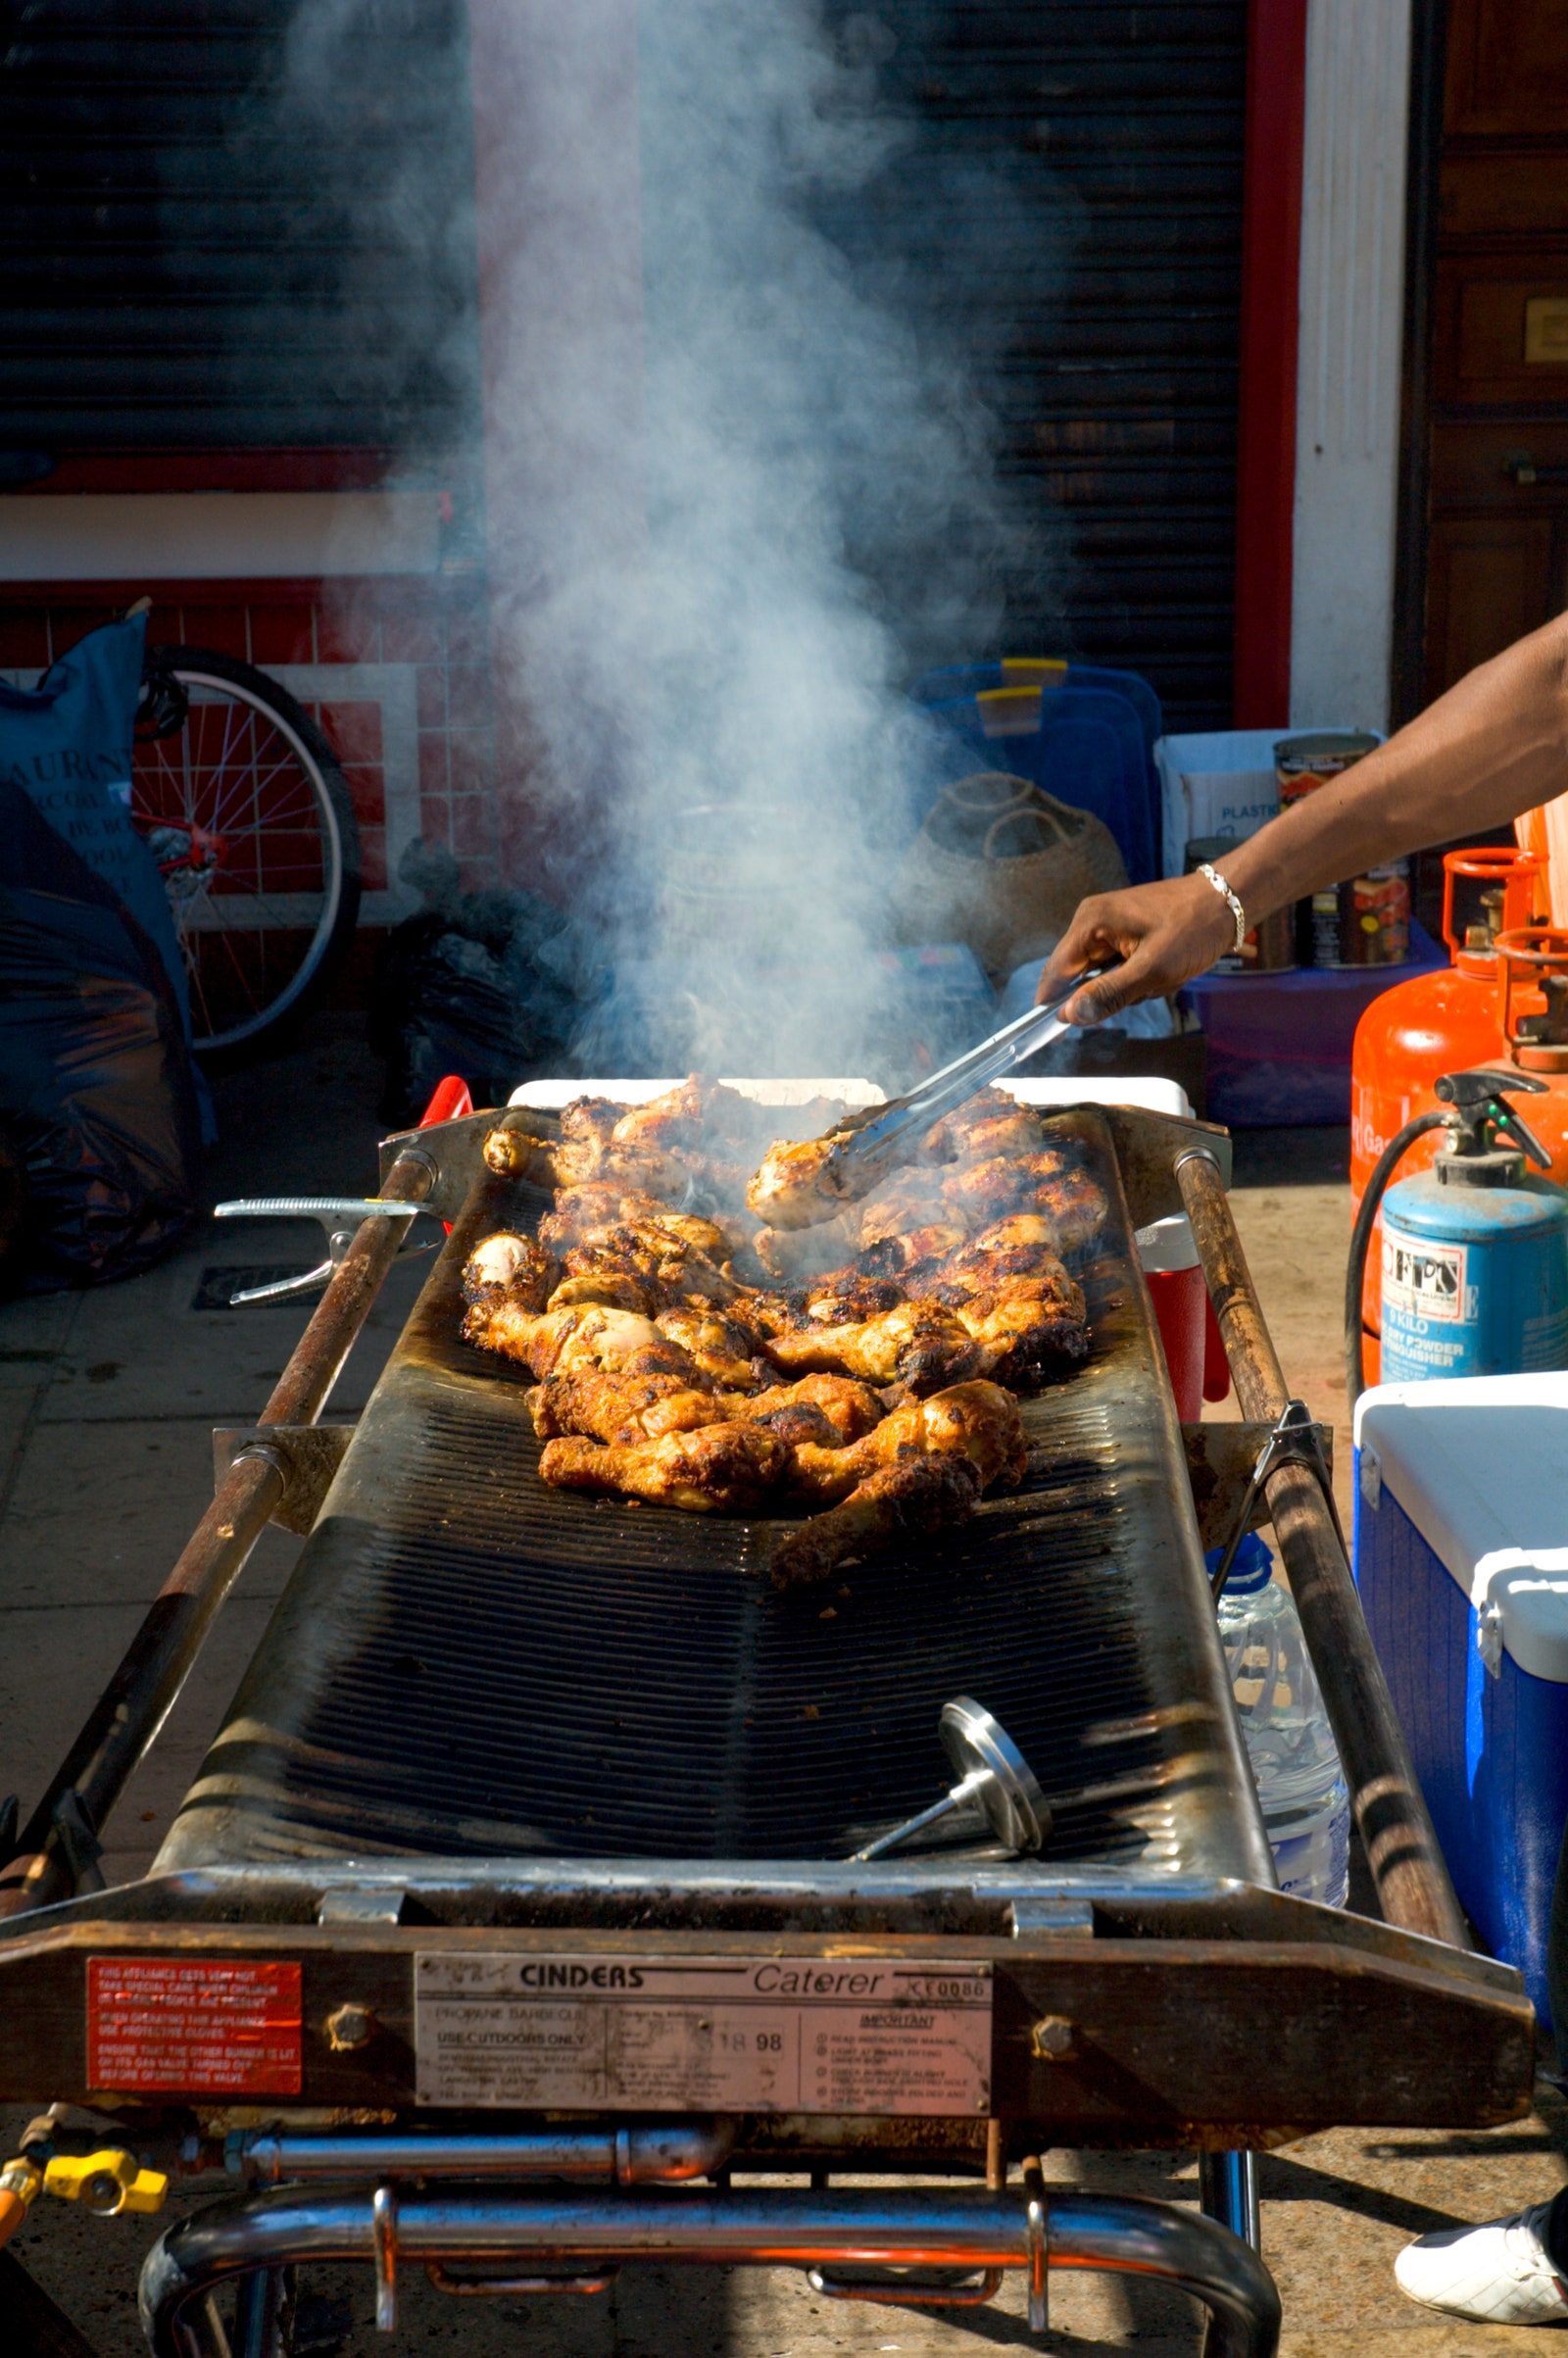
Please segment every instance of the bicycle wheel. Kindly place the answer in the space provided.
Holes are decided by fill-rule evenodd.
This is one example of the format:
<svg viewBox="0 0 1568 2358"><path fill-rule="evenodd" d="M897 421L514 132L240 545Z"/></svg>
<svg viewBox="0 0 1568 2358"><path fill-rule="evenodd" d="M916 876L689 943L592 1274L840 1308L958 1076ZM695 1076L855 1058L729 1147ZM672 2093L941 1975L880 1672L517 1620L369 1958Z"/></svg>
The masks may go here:
<svg viewBox="0 0 1568 2358"><path fill-rule="evenodd" d="M164 876L188 976L195 1049L208 1056L256 1046L300 1016L329 982L356 929L361 888L360 841L347 786L328 742L294 698L262 671L226 656L193 647L161 647L148 651L132 776L131 813Z"/></svg>

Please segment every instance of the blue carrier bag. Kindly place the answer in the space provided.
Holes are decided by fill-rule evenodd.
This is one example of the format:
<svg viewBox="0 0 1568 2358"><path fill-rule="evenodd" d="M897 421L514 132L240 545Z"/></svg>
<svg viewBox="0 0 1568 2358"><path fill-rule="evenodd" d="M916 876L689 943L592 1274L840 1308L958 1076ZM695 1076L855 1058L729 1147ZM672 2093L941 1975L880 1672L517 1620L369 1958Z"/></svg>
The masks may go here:
<svg viewBox="0 0 1568 2358"><path fill-rule="evenodd" d="M200 1154L194 1078L169 978L156 949L111 888L60 837L19 786L0 781L0 1141L7 1168L5 1234L0 1240L0 1282L6 1290L52 1291L134 1274L168 1252L194 1218Z"/></svg>
<svg viewBox="0 0 1568 2358"><path fill-rule="evenodd" d="M187 1043L191 1035L187 978L162 875L130 817L133 734L145 646L144 614L95 629L53 664L31 691L0 683L0 780L22 789L59 836L113 892L159 952L178 1007Z"/></svg>

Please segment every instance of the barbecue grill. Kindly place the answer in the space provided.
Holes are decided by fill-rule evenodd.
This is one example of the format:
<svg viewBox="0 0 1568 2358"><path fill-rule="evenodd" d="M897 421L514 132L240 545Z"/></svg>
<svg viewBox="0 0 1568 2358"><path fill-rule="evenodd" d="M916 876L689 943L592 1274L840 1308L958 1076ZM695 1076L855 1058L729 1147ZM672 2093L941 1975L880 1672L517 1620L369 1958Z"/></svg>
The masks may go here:
<svg viewBox="0 0 1568 2358"><path fill-rule="evenodd" d="M463 1114L384 1143L381 1180L260 1424L219 1436L216 1501L26 1828L0 1895L0 2093L57 2105L0 2188L0 2231L37 2173L96 2170L112 2209L143 2157L230 2170L239 2188L167 2233L143 2272L143 2320L155 2352L208 2351L213 2289L236 2279L239 2346L287 2351L286 2270L315 2256L360 2257L376 2271L379 2321L395 2323L398 2266L423 2263L446 2287L591 2291L621 2259L800 2264L830 2293L925 2304L989 2298L1008 2267L1025 2271L1037 2330L1053 2264L1168 2274L1209 2306L1208 2350L1267 2358L1279 2306L1257 2253L1251 2151L1327 2124L1492 2124L1528 2108L1534 2023L1516 1974L1471 1953L1350 1586L1307 1420L1290 1405L1225 1204L1226 1134L1127 1108L1069 1106L1049 1124L1103 1191L1110 1214L1080 1267L1094 1339L1086 1366L1024 1402L1029 1474L960 1528L850 1566L834 1588L776 1592L761 1574L776 1522L674 1515L543 1487L521 1371L460 1341L462 1263L480 1237L548 1207L482 1159L497 1113ZM1386 1922L1281 1895L1234 1715L1202 1557L1243 1513L1273 1520L1332 1715ZM94 1891L95 1839L267 1518L310 1534L291 1583L148 1879ZM1133 1232L1180 1208L1192 1219L1248 1424L1179 1425ZM1043 1794L1051 1829L1038 1856L1007 1848L972 1796L901 1845L869 1857L943 1783L938 1719L956 1696L979 1698L946 1724L1000 1730ZM451 1231L358 1427L320 1425L331 1382L418 1206ZM1202 2152L1202 2213L1051 2189L1031 2157L1051 2145L1164 2145ZM832 2181L871 2170L907 2182L875 2194ZM811 2186L730 2182L809 2170Z"/></svg>

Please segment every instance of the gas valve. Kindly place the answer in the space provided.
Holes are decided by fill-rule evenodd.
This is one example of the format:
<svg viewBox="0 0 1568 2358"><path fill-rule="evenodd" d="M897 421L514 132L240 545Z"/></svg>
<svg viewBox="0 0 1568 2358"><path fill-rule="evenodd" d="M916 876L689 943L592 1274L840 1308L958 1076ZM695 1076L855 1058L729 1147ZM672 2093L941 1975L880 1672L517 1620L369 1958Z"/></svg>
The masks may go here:
<svg viewBox="0 0 1568 2358"><path fill-rule="evenodd" d="M133 2155L124 2149L103 2148L85 2156L60 2155L48 2160L43 2181L45 2191L66 2200L78 2202L100 2216L113 2216L123 2212L151 2214L162 2209L170 2182L165 2174L141 2168Z"/></svg>
<svg viewBox="0 0 1568 2358"><path fill-rule="evenodd" d="M24 2222L42 2186L44 2173L24 2154L15 2158L0 2168L0 2245L4 2244Z"/></svg>

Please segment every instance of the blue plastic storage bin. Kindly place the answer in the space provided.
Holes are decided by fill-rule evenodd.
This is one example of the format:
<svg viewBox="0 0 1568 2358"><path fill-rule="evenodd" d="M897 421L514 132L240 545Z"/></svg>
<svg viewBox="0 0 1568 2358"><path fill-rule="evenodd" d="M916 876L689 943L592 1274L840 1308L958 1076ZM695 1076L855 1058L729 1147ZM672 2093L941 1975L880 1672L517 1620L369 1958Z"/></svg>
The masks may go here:
<svg viewBox="0 0 1568 2358"><path fill-rule="evenodd" d="M1537 2011L1549 2020L1545 1971L1550 1903L1568 1802L1568 1372L1390 1385L1367 1392L1357 1405L1354 1567L1363 1606L1458 1895L1490 1950L1521 1970Z"/></svg>
<svg viewBox="0 0 1568 2358"><path fill-rule="evenodd" d="M1006 771L1022 776L1062 802L1101 817L1116 840L1133 883L1151 881L1158 875L1159 841L1157 789L1151 752L1135 708L1119 693L1071 685L1043 691L1037 726L994 732L974 693L925 704L924 712L953 741L955 753L966 768Z"/></svg>
<svg viewBox="0 0 1568 2358"><path fill-rule="evenodd" d="M1071 661L1063 665L1059 684L1062 689L1096 689L1119 694L1133 707L1150 753L1162 735L1163 721L1159 699L1151 684L1138 673ZM922 675L910 692L915 703L930 706L1007 685L1006 666L999 661L936 668Z"/></svg>

